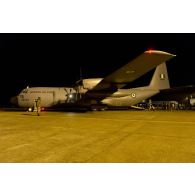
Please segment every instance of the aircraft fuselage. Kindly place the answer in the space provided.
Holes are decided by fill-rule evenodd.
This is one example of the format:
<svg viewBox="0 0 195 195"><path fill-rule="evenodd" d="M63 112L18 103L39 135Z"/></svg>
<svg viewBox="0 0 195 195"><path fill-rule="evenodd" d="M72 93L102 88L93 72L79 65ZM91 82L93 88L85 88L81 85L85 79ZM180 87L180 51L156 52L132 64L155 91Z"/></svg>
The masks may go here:
<svg viewBox="0 0 195 195"><path fill-rule="evenodd" d="M21 92L17 97L17 102L20 107L24 107L28 108L29 107L33 107L34 103L34 100L38 98L39 96L41 99L41 106L44 107L50 107L58 104L67 103L71 102L72 96L72 94L75 94L75 90L73 88L51 87L34 87L30 88L27 88L21 91Z"/></svg>
<svg viewBox="0 0 195 195"><path fill-rule="evenodd" d="M64 104L70 104L75 103L77 99L78 99L80 94L76 93L75 89L73 88L57 87L31 87L33 88L28 88L21 91L17 97L17 104L21 107L28 108L33 107L34 103L34 100L38 98L39 96L41 99L41 106L44 107L51 107L57 105ZM144 99L146 99L158 93L160 91L158 90L151 89L148 87L139 87L141 88L123 89L117 89L119 90L111 95L111 96L104 99L99 102L99 104L102 104L110 106L130 106L134 105L138 103Z"/></svg>

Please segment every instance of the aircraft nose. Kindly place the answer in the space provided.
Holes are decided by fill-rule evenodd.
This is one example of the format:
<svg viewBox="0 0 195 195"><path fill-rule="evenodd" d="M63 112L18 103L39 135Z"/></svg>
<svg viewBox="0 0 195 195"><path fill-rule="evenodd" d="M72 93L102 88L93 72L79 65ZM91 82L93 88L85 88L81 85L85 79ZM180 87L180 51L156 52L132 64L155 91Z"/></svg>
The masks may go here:
<svg viewBox="0 0 195 195"><path fill-rule="evenodd" d="M18 100L17 96L15 96L10 99L11 104L14 104L12 105L18 106Z"/></svg>

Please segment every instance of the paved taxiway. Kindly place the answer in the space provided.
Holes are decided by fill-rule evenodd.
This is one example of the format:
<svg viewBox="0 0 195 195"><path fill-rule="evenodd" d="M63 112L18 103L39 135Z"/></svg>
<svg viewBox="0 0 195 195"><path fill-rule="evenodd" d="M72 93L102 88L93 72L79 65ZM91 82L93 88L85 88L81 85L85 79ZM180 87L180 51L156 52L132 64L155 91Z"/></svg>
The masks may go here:
<svg viewBox="0 0 195 195"><path fill-rule="evenodd" d="M47 112L43 112L39 118L35 113L23 112L18 112L0 111L0 162L195 162L195 111L107 111L79 113Z"/></svg>

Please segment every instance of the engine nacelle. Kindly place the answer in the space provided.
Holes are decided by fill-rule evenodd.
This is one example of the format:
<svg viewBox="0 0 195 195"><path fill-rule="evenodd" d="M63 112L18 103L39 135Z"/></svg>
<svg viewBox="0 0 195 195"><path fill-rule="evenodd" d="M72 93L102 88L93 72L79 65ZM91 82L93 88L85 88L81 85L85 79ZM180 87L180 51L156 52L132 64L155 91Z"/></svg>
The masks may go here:
<svg viewBox="0 0 195 195"><path fill-rule="evenodd" d="M83 84L83 88L89 90L94 88L103 78L92 78L88 79L84 79L82 80Z"/></svg>

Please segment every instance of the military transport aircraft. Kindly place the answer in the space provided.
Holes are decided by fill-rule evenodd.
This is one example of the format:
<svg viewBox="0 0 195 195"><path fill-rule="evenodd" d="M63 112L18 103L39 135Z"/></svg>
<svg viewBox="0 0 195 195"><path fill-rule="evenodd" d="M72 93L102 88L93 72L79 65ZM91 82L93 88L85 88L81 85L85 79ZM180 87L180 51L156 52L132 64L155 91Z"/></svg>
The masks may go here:
<svg viewBox="0 0 195 195"><path fill-rule="evenodd" d="M165 62L170 59L174 57L175 55L166 52L154 50L150 50L144 52L136 58L117 70L111 74L104 78L99 78L81 79L76 83L74 88L66 87L28 87L24 89L16 96L11 99L11 102L16 104L20 107L30 108L33 107L34 101L36 99L39 97L41 98L41 107L71 107L97 109L105 109L110 106L115 106L117 107L126 106L130 107L142 101L151 97L160 92L160 90L170 88L166 65ZM122 88L127 84L135 80L156 67L156 69L149 85L142 87L127 89Z"/></svg>

